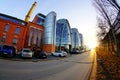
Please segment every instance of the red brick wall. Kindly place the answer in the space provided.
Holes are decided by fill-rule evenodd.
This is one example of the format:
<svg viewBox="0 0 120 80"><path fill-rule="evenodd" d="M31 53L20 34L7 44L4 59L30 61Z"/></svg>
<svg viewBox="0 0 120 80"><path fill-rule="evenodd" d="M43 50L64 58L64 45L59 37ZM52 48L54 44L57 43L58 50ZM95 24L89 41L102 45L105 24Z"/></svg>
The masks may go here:
<svg viewBox="0 0 120 80"><path fill-rule="evenodd" d="M43 47L43 51L45 51L50 54L51 52L55 52L55 45L49 44L44 44Z"/></svg>
<svg viewBox="0 0 120 80"><path fill-rule="evenodd" d="M19 50L23 48L24 46L25 36L24 32L25 34L25 31L26 27L22 25L9 21L0 19L0 42L2 40L2 36L5 35L6 35L6 37L5 44L9 45L13 45L13 39L16 38L18 39L16 46L17 49ZM6 24L9 24L9 27L8 32L6 32L4 31ZM19 34L15 34L16 28L19 27L20 27L20 33Z"/></svg>

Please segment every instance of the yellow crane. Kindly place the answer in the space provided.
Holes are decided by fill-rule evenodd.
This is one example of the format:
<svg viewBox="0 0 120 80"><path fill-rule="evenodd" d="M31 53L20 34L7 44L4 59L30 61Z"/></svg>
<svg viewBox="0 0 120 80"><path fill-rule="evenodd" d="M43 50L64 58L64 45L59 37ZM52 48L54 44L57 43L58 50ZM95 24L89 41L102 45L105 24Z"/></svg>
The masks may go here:
<svg viewBox="0 0 120 80"><path fill-rule="evenodd" d="M34 2L34 3L30 9L27 15L26 16L25 21L28 22L29 22L31 16L35 7L36 7L37 3L38 2Z"/></svg>

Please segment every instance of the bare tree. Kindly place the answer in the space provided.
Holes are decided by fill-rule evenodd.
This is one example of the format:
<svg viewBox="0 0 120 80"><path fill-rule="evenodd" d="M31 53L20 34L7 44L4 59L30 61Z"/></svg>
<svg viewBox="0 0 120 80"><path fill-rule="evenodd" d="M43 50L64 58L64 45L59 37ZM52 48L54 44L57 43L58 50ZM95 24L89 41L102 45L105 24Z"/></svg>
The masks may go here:
<svg viewBox="0 0 120 80"><path fill-rule="evenodd" d="M119 11L120 10L120 6L119 6L117 1L115 0L108 0L111 5Z"/></svg>
<svg viewBox="0 0 120 80"><path fill-rule="evenodd" d="M115 43L117 46L117 55L120 56L120 51L119 53L120 50L118 46L119 45L117 41L117 40L113 27L113 25L112 25L115 19L116 19L116 15L118 14L120 8L119 5L118 5L116 0L93 0L93 3L95 7L99 13L101 17L102 18L103 18L105 22L107 22L108 27L109 25L109 31L111 31L110 34L111 32ZM111 44L113 44L112 42Z"/></svg>
<svg viewBox="0 0 120 80"><path fill-rule="evenodd" d="M105 36L107 32L107 28L108 28L106 25L105 21L104 21L99 17L97 17L97 25L98 27L97 36L99 40L102 40L104 36Z"/></svg>

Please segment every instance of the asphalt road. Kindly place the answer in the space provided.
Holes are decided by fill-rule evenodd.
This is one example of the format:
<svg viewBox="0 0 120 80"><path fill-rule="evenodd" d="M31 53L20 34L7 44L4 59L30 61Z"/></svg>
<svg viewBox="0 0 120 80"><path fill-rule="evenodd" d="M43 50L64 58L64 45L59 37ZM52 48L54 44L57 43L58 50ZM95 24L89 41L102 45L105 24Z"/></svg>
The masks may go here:
<svg viewBox="0 0 120 80"><path fill-rule="evenodd" d="M74 55L70 57L64 58L57 60L58 59L53 60L43 61L34 62L30 61L25 62L23 61L16 61L0 59L0 80L88 80L89 75L91 71L93 59L93 53L87 52L86 53L78 54L79 55Z"/></svg>

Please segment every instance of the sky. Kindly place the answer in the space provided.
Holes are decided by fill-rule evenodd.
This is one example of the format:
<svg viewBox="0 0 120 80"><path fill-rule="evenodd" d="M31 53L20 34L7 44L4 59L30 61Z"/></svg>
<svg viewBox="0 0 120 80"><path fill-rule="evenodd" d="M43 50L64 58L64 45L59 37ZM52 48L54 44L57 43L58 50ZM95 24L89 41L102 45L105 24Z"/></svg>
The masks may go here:
<svg viewBox="0 0 120 80"><path fill-rule="evenodd" d="M96 13L95 9L92 5L92 0L0 0L0 13L1 13L16 17L20 19L24 20L26 15L34 2L36 1L37 2L37 6L35 8L31 17L30 21L32 21L35 16L37 13L41 13L46 15L50 12L52 11L56 12L57 16L57 20L63 18L68 19L69 23L72 29L73 28L77 28L79 32L83 34L85 44L90 46L96 44Z"/></svg>

